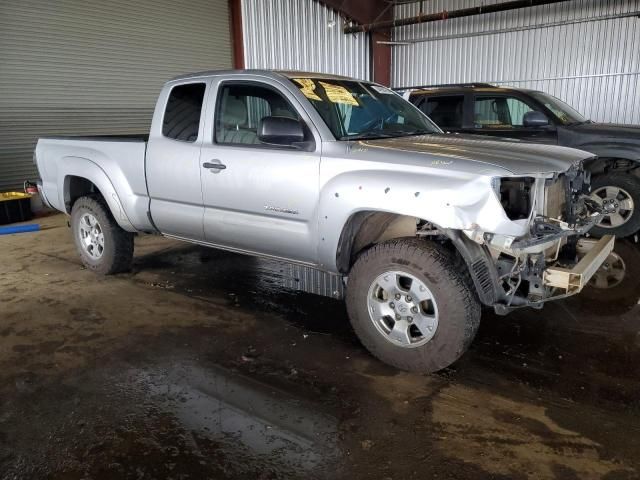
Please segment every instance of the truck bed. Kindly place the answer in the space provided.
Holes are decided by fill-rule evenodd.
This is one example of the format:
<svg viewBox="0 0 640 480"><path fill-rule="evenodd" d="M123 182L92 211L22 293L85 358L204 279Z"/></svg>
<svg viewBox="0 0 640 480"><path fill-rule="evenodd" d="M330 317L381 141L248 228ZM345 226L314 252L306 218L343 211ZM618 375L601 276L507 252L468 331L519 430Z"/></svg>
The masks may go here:
<svg viewBox="0 0 640 480"><path fill-rule="evenodd" d="M69 213L69 204L79 187L74 185L75 179L88 179L106 200L120 225L125 229L131 231L147 231L153 229L147 214L149 203L146 181L145 166L145 159L148 135L105 135L103 136L60 136L40 138L37 143L34 160L37 164L41 179L41 191L47 203L58 210Z"/></svg>

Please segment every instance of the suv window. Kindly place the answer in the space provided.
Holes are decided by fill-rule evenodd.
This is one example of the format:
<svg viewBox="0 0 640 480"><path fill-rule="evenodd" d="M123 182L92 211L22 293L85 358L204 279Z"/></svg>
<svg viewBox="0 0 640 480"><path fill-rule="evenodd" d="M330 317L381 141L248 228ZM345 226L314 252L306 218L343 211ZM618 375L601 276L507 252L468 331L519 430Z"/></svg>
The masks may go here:
<svg viewBox="0 0 640 480"><path fill-rule="evenodd" d="M464 95L454 95L450 96L426 97L427 98L417 105L428 117L440 127L444 129L453 128L462 128L463 124L463 113Z"/></svg>
<svg viewBox="0 0 640 480"><path fill-rule="evenodd" d="M480 97L476 97L474 105L474 124L475 128L501 128L522 127L524 115L533 110L529 105L514 97L490 96L484 96Z"/></svg>
<svg viewBox="0 0 640 480"><path fill-rule="evenodd" d="M299 120L300 118L297 112L283 96L272 88L259 86L252 84L224 84L218 94L219 99L217 103L215 129L215 143L251 145L259 144L257 132L260 121L266 116L282 116Z"/></svg>
<svg viewBox="0 0 640 480"><path fill-rule="evenodd" d="M206 85L203 83L195 83L175 86L171 91L166 106L163 122L162 134L166 137L178 140L190 142L195 142L198 136L201 112Z"/></svg>

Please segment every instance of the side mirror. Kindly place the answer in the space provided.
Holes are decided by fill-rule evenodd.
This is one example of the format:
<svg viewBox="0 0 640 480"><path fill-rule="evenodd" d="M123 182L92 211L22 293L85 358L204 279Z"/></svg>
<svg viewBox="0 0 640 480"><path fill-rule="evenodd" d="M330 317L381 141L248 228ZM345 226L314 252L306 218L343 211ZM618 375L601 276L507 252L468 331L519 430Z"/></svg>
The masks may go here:
<svg viewBox="0 0 640 480"><path fill-rule="evenodd" d="M523 127L538 127L545 126L549 125L549 121L547 117L541 112L537 111L530 111L525 113L523 119Z"/></svg>
<svg viewBox="0 0 640 480"><path fill-rule="evenodd" d="M274 116L268 116L261 119L258 126L258 140L262 143L271 145L286 146L294 146L298 143L304 142L304 132L303 127L300 121L288 117Z"/></svg>

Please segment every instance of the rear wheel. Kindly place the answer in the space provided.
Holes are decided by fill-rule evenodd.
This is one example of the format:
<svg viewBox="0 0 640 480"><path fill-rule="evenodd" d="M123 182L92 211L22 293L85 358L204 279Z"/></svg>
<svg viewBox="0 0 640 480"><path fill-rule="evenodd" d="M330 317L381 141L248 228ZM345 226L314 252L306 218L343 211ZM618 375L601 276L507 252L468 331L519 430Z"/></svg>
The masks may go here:
<svg viewBox="0 0 640 480"><path fill-rule="evenodd" d="M454 362L466 351L477 331L480 319L480 305L465 272L460 272L452 255L440 246L419 239L397 239L378 244L361 255L350 272L347 288L347 307L353 328L363 344L372 354L384 362L405 370L429 373L445 368Z"/></svg>
<svg viewBox="0 0 640 480"><path fill-rule="evenodd" d="M123 272L129 270L132 262L134 245L132 233L124 231L117 223L102 199L98 197L87 197L80 197L73 205L71 216L71 224L75 244L84 265L89 269L99 274L106 275Z"/></svg>
<svg viewBox="0 0 640 480"><path fill-rule="evenodd" d="M591 234L598 237L609 234L622 238L633 234L640 230L640 179L632 174L617 172L612 172L594 177L591 183L591 198L600 204L606 214L598 224L590 230Z"/></svg>

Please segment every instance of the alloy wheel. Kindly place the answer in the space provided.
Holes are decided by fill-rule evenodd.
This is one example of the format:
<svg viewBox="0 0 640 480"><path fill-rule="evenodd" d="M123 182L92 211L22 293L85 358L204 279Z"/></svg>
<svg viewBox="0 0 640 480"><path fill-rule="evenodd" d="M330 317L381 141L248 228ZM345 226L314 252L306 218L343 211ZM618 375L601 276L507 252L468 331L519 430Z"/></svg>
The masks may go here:
<svg viewBox="0 0 640 480"><path fill-rule="evenodd" d="M425 344L431 340L436 332L438 324L438 308L433 294L426 284L415 276L406 272L398 271L388 271L380 275L372 282L368 292L368 310L371 320L378 331L384 338L395 345L407 348L418 347Z"/></svg>

